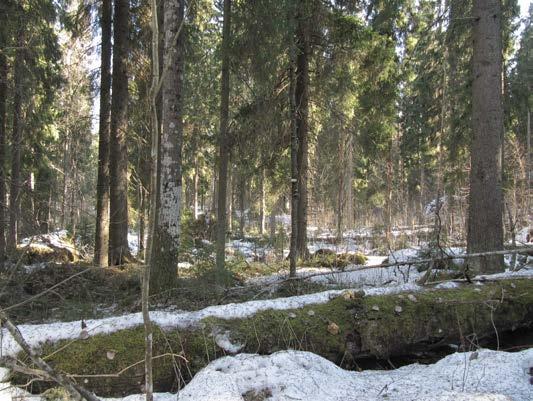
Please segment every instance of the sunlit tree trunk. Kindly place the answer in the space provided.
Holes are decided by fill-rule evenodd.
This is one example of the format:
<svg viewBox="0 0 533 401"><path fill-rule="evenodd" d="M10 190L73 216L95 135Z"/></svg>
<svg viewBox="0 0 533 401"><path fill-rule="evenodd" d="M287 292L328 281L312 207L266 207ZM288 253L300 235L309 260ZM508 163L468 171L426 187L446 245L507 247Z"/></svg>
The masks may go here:
<svg viewBox="0 0 533 401"><path fill-rule="evenodd" d="M4 263L6 246L6 239L5 235L7 222L6 221L6 181L7 177L6 170L6 114L7 83L8 75L8 68L6 56L3 52L0 52L0 268L2 268ZM0 47L5 46L6 42L6 36L1 27L0 29Z"/></svg>
<svg viewBox="0 0 533 401"><path fill-rule="evenodd" d="M266 222L266 218L265 209L266 208L265 203L266 196L265 189L265 173L264 169L261 169L260 178L260 200L259 227L259 231L260 235L263 235L265 231Z"/></svg>
<svg viewBox="0 0 533 401"><path fill-rule="evenodd" d="M152 253L152 266L151 287L155 293L173 287L177 276L178 249L179 245L182 186L182 176L181 167L183 123L182 119L183 97L183 34L178 32L184 16L184 0L167 0L164 4L164 24L165 30L164 53L163 57L165 69L168 73L164 78L162 85L162 126L160 152L161 165L159 191L159 211Z"/></svg>
<svg viewBox="0 0 533 401"><path fill-rule="evenodd" d="M101 50L99 124L98 172L97 180L96 219L95 246L94 263L99 266L106 266L108 262L109 234L109 164L110 118L111 60L111 48L112 0L102 0L101 7Z"/></svg>
<svg viewBox="0 0 533 401"><path fill-rule="evenodd" d="M220 122L219 143L219 159L217 221L216 252L216 267L219 277L225 266L225 258L226 222L226 200L229 151L228 136L229 100L230 89L229 74L230 74L229 67L230 58L229 49L229 44L231 32L231 0L224 0L224 15L222 45L222 65L221 88Z"/></svg>
<svg viewBox="0 0 533 401"><path fill-rule="evenodd" d="M298 137L298 153L297 157L298 165L298 216L297 239L297 248L298 256L305 259L308 255L307 242L307 220L308 198L307 190L308 182L308 138L309 90L309 56L310 52L309 37L308 5L306 0L300 0L296 30L296 71L295 94L296 118L296 129Z"/></svg>
<svg viewBox="0 0 533 401"><path fill-rule="evenodd" d="M110 214L109 237L109 265L119 265L125 263L129 257L129 253L127 237L128 233L128 170L127 143L126 139L128 126L127 115L129 93L128 86L127 68L129 45L129 0L115 0L114 9L113 42L113 66L112 89L110 133L110 169Z"/></svg>
<svg viewBox="0 0 533 401"><path fill-rule="evenodd" d="M290 152L291 163L291 232L289 248L290 277L296 277L296 267L298 256L298 215L299 195L298 152L299 144L297 126L296 122L297 118L296 99L295 95L296 79L295 66L296 62L295 47L291 45L290 51L289 70L289 78L290 82L289 93L289 104L291 139ZM281 253L283 256L283 248Z"/></svg>
<svg viewBox="0 0 533 401"><path fill-rule="evenodd" d="M24 30L21 26L19 29L18 45L19 47L16 52L14 64L14 82L12 136L11 145L11 180L10 184L9 225L9 229L7 241L7 246L9 250L15 250L17 243L18 227L20 216L20 200L21 178L21 158L22 136L22 99L23 91L24 57L24 49L25 43L24 34Z"/></svg>
<svg viewBox="0 0 533 401"><path fill-rule="evenodd" d="M195 157L194 168L194 179L193 177L194 183L193 182L194 188L193 203L194 211L194 220L198 219L199 215L199 201L198 197L199 187L199 166L198 157Z"/></svg>

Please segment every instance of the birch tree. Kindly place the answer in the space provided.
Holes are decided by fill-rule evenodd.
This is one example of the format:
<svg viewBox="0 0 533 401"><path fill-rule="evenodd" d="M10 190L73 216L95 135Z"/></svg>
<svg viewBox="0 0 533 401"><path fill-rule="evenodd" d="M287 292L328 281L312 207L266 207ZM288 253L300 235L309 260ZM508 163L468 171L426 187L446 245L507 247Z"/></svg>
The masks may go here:
<svg viewBox="0 0 533 401"><path fill-rule="evenodd" d="M164 43L163 60L164 70L161 87L162 93L162 127L160 149L159 208L151 259L152 267L151 286L155 292L172 287L176 279L180 230L180 207L182 188L182 174L181 167L183 124L182 118L183 110L183 40L184 36L181 27L184 16L184 0L165 0L164 5Z"/></svg>

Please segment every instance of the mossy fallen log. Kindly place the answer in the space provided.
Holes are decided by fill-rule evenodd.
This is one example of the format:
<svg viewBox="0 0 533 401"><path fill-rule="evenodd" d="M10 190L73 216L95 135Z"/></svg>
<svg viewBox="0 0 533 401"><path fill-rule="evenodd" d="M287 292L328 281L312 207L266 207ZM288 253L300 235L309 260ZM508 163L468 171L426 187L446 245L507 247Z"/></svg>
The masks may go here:
<svg viewBox="0 0 533 401"><path fill-rule="evenodd" d="M467 343L494 336L497 331L501 341L503 333L533 325L533 280L522 279L490 282L479 285L467 285L459 288L366 297L357 292L346 292L324 304L310 305L300 309L281 311L265 311L241 320L204 319L198 326L185 330L154 330L154 374L156 391L177 389L210 361L231 352L269 353L288 348L314 352L336 363L354 361L364 357L387 358L405 355L449 343ZM43 345L41 352L44 358L59 370L69 375L88 388L103 396L114 396L141 392L144 380L142 360L144 356L143 329L139 327L106 335L99 335L83 340ZM34 389L40 391L52 384L33 383ZM16 381L23 384L28 378L18 374Z"/></svg>

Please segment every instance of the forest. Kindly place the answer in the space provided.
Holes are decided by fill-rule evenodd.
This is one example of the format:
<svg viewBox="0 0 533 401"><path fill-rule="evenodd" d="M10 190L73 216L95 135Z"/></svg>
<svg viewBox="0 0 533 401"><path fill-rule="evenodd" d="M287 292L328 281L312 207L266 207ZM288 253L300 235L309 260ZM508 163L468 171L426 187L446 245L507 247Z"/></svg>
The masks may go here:
<svg viewBox="0 0 533 401"><path fill-rule="evenodd" d="M515 0L0 0L0 401L290 401L533 401L533 180L531 120L533 105L533 1Z"/></svg>

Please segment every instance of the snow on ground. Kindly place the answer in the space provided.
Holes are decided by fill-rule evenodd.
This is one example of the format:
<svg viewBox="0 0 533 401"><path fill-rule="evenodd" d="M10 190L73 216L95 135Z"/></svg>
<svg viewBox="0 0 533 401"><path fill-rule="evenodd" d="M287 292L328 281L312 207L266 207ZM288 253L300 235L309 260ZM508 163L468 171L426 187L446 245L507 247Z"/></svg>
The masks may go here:
<svg viewBox="0 0 533 401"><path fill-rule="evenodd" d="M312 294L264 300L260 300L211 306L197 311L151 311L150 315L153 323L164 329L169 328L182 329L196 325L204 318L211 317L229 320L248 317L265 310L286 310L300 308L313 304L322 304L342 294L343 290L331 290ZM54 342L62 340L75 339L87 335L105 334L142 325L142 313L135 313L125 315L84 321L87 327L82 334L81 321L51 323L35 325L19 325L18 327L23 336L32 347L36 347L47 341ZM364 291L366 295L373 295L392 294L409 291L417 291L422 288L412 283L393 287L384 287L368 289ZM2 329L0 337L0 355L15 355L21 350L6 329Z"/></svg>
<svg viewBox="0 0 533 401"><path fill-rule="evenodd" d="M474 352L453 354L432 365L413 364L391 371L371 371L355 372L343 370L326 359L308 352L294 351L283 351L267 356L241 354L216 360L197 374L193 379L178 395L178 401L243 401L243 395L252 393L268 395L268 401L303 400L311 401L380 400L410 401L414 400L435 401L531 401L533 397L533 387L526 369L533 365L533 349L517 353L510 353L485 350Z"/></svg>
<svg viewBox="0 0 533 401"><path fill-rule="evenodd" d="M310 277L306 280L309 282L331 285L337 285L358 287L371 286L385 286L389 287L407 283L415 283L422 275L412 266L407 266L376 268L346 271L344 272L328 268L298 268L297 273L297 277ZM259 286L272 285L287 278L289 272L284 271L267 276L251 278L245 282L249 285L254 285ZM379 260L377 257L373 260Z"/></svg>
<svg viewBox="0 0 533 401"><path fill-rule="evenodd" d="M264 258L266 253L270 248L260 246L252 242L240 239L236 239L226 243L226 248L238 252L244 256L247 261L251 261L258 260Z"/></svg>
<svg viewBox="0 0 533 401"><path fill-rule="evenodd" d="M20 241L20 245L24 247L30 245L34 249L51 250L50 245L58 249L64 249L76 255L78 252L74 245L71 242L67 230L58 230L50 233L37 235L30 237L24 238Z"/></svg>
<svg viewBox="0 0 533 401"><path fill-rule="evenodd" d="M520 245L529 245L531 240L531 237L528 242L528 236L531 229L528 227L524 227L517 232L516 237L516 242Z"/></svg>
<svg viewBox="0 0 533 401"><path fill-rule="evenodd" d="M362 250L361 246L355 244L354 240L346 239L342 243L338 244L322 241L308 242L308 248L311 255L315 254L315 252L321 249L326 249L331 250L338 254L345 253L352 253L361 252Z"/></svg>
<svg viewBox="0 0 533 401"><path fill-rule="evenodd" d="M48 242L49 243L58 248L73 248L69 241L68 233L67 230L58 230L50 233L38 235L22 239L19 243L23 246L30 244L38 246L39 245L48 246Z"/></svg>
<svg viewBox="0 0 533 401"><path fill-rule="evenodd" d="M532 401L533 389L528 371L533 365L533 348L521 352L513 353L485 350L452 354L431 365L414 364L388 371L367 371L357 372L344 370L327 360L313 353L293 350L282 351L266 356L247 354L223 357L212 362L197 374L189 384L177 394L165 393L154 393L154 401L243 401L256 395L258 399L273 401L302 400L311 401L472 401ZM28 394L5 383L0 388L0 401L30 399L40 400L38 396L23 397ZM120 398L108 398L103 401L144 401L143 393Z"/></svg>
<svg viewBox="0 0 533 401"><path fill-rule="evenodd" d="M307 281L324 284L351 286L357 287L366 286L391 286L408 283L412 283L419 279L421 275L414 266L406 265L401 266L377 268L345 271L346 272L339 271L332 268L313 268L305 267L297 269L297 276L302 277L306 277L311 276ZM282 271L271 275L252 278L246 281L247 284L264 286L273 284L288 277L288 271ZM383 263L388 258L384 256L369 256L365 266L375 266ZM398 261L400 262L409 260L402 255L398 254ZM347 269L354 269L356 265L350 265ZM318 276L313 276L318 273L323 274Z"/></svg>

